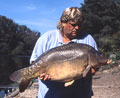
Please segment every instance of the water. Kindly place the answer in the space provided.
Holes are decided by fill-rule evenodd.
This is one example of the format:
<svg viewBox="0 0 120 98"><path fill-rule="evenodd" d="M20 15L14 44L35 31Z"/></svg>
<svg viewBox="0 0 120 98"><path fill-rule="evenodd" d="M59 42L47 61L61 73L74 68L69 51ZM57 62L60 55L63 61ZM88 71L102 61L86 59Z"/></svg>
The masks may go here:
<svg viewBox="0 0 120 98"><path fill-rule="evenodd" d="M8 86L12 84L14 83L9 79L9 77L14 71L15 71L22 68L29 66L29 61L30 57L28 56L12 56L4 55L0 55L0 98L4 98L5 94L10 93L11 90L12 92L12 88Z"/></svg>

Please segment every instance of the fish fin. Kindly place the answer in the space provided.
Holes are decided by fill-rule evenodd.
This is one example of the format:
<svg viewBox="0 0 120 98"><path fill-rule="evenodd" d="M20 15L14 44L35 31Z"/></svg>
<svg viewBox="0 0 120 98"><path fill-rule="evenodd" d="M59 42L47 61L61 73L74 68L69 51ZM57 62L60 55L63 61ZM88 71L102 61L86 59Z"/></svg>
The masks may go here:
<svg viewBox="0 0 120 98"><path fill-rule="evenodd" d="M10 76L10 80L12 80L12 81L20 83L20 80L21 82L23 75L24 77L24 69L19 69L21 70L16 71Z"/></svg>
<svg viewBox="0 0 120 98"><path fill-rule="evenodd" d="M66 87L72 85L74 82L74 80L67 82L63 85Z"/></svg>
<svg viewBox="0 0 120 98"><path fill-rule="evenodd" d="M91 69L91 66L87 66L83 73L83 77L86 77Z"/></svg>
<svg viewBox="0 0 120 98"><path fill-rule="evenodd" d="M28 86L30 83L31 79L29 79L23 78L20 83L19 86L19 90L20 92L24 92L24 91Z"/></svg>

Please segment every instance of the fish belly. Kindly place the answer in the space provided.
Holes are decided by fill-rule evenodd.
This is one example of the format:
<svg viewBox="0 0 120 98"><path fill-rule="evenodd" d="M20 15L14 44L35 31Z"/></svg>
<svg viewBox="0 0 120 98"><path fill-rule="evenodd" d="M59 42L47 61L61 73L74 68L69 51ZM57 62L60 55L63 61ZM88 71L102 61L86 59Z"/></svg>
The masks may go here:
<svg viewBox="0 0 120 98"><path fill-rule="evenodd" d="M45 73L50 75L52 81L53 80L54 81L65 82L78 79L82 77L83 71L85 70L85 66L84 66L83 62L81 62L78 60L74 60L70 61L66 61L54 63L46 67L46 72Z"/></svg>

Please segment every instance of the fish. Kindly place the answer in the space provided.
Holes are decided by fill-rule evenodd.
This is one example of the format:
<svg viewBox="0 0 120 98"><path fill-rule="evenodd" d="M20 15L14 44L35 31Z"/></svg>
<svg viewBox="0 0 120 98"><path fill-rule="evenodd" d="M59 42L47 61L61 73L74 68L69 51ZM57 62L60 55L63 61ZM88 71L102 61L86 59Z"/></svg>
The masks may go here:
<svg viewBox="0 0 120 98"><path fill-rule="evenodd" d="M89 71L92 69L94 73L94 70L101 67L102 66L107 64L108 60L108 59L103 53L96 50L91 46L86 44L78 43L68 43L70 44L65 44L61 46L56 47L49 50L40 55L35 61L35 62L28 67L20 69L14 72L10 77L11 80L19 83L19 91L23 93L30 83L31 80L35 78L40 76L43 72L44 73L50 76L50 80L47 81L50 81L63 82L65 87L73 84L75 80L79 79L83 77L86 77Z"/></svg>

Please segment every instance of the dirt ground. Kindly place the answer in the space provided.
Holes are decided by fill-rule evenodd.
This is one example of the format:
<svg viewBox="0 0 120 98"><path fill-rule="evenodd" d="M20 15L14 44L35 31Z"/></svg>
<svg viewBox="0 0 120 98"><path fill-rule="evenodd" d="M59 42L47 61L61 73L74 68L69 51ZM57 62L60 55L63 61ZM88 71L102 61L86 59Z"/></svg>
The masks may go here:
<svg viewBox="0 0 120 98"><path fill-rule="evenodd" d="M91 98L120 98L120 66L117 66L108 70L105 70L102 72L95 73L97 74L93 77L93 86L94 96Z"/></svg>
<svg viewBox="0 0 120 98"><path fill-rule="evenodd" d="M91 98L120 98L120 66L115 66L117 67L110 68L109 70L99 71L93 76L93 88L94 96ZM36 86L37 86L37 84L33 84L33 86L25 91L25 92L19 94L18 96L14 97L15 98L36 98L37 93L38 89Z"/></svg>

